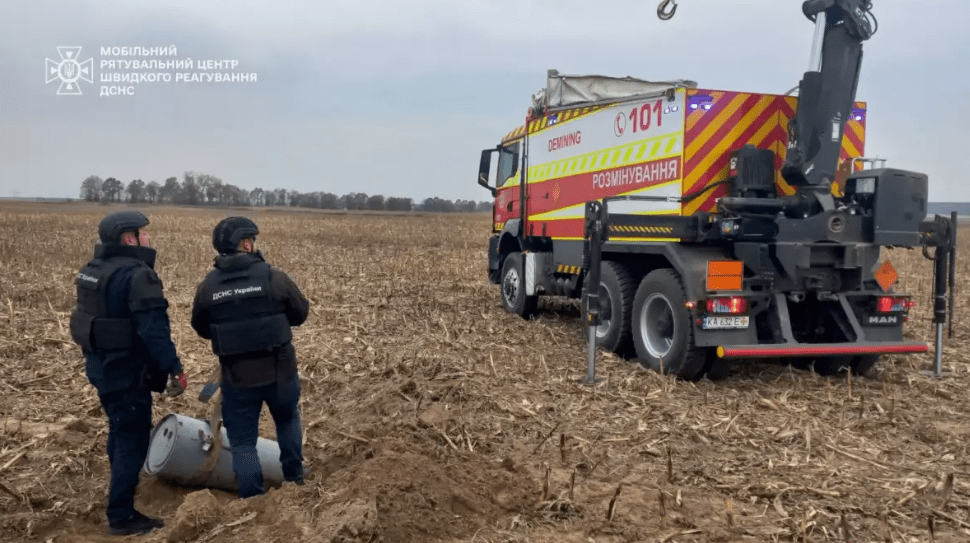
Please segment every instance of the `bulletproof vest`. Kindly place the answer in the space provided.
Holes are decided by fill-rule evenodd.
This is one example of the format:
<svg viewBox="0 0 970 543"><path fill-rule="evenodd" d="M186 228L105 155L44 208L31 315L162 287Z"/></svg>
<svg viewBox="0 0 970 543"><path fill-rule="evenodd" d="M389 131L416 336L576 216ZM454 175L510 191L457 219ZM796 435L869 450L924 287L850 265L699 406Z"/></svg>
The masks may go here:
<svg viewBox="0 0 970 543"><path fill-rule="evenodd" d="M120 269L132 266L142 266L149 268L143 261L128 257L114 257L109 259L95 258L80 270L75 281L77 288L77 303L71 316L70 327L73 340L81 346L84 352L122 350L134 348L136 344L135 320L130 316L124 317L109 317L107 305L107 286L111 277Z"/></svg>
<svg viewBox="0 0 970 543"><path fill-rule="evenodd" d="M206 279L201 302L208 308L211 322L210 328L213 352L221 357L244 354L264 354L292 341L292 333L282 305L274 299L270 284L270 265L264 262L255 262L246 269L235 271L218 270L210 274Z"/></svg>

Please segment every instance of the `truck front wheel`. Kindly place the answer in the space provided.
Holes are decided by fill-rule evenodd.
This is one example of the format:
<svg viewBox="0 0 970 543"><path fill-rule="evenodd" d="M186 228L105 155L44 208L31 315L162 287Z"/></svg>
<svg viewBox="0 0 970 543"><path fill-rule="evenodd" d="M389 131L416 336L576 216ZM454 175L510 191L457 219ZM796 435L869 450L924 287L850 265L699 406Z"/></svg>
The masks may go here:
<svg viewBox="0 0 970 543"><path fill-rule="evenodd" d="M536 313L538 302L538 296L534 295L530 296L526 295L522 253L514 252L507 256L502 267L500 284L502 305L507 312L518 315L526 319L533 317Z"/></svg>
<svg viewBox="0 0 970 543"><path fill-rule="evenodd" d="M687 297L679 275L672 269L658 269L648 274L641 282L633 302L632 335L638 358L644 366L685 379L696 379L704 369L707 351L694 345L692 324L686 306Z"/></svg>

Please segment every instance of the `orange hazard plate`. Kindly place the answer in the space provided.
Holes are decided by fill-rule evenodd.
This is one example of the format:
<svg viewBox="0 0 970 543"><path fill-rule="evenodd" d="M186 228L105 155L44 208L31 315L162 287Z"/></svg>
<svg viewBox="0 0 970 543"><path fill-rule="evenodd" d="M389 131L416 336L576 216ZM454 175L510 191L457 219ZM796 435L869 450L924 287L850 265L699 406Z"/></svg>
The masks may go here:
<svg viewBox="0 0 970 543"><path fill-rule="evenodd" d="M707 283L706 287L708 291L737 291L743 288L743 261L708 261Z"/></svg>
<svg viewBox="0 0 970 543"><path fill-rule="evenodd" d="M873 275L875 279L884 292L886 292L898 281L898 274L888 258Z"/></svg>

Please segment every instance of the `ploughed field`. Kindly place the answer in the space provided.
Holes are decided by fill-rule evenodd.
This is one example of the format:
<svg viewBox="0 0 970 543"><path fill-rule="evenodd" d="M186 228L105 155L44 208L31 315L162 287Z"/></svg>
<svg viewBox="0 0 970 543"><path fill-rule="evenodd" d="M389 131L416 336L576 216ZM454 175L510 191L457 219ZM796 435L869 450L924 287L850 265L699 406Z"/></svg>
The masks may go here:
<svg viewBox="0 0 970 543"><path fill-rule="evenodd" d="M280 209L240 210L146 207L176 342L190 380L183 397L155 402L155 422L170 412L205 419L211 407L196 398L216 359L188 325L193 291L212 263L211 228L227 214L248 213L262 228L258 243L271 263L289 272L312 302L311 317L294 335L302 371L305 456L312 471L305 487L287 485L245 502L223 491L179 487L143 474L137 501L143 511L166 518L167 526L139 540L172 542L417 541L533 542L722 541L931 541L965 541L970 537L970 470L967 447L970 316L963 285L957 285L957 320L944 352L944 380L920 374L932 366L932 355L887 358L869 377L829 378L767 362L741 363L722 381L683 382L641 369L636 363L601 354L599 387L584 387L585 352L578 302L542 299L538 321L527 322L504 312L485 274L490 217L482 215L345 215ZM112 206L2 202L0 212L0 541L104 542L104 502L107 489L106 422L67 328L77 270L90 256L98 221ZM907 335L912 339L930 340L932 267L918 251L894 250L889 256L902 274L900 290L917 296ZM272 424L265 412L260 434L273 439ZM968 265L959 260L957 276L966 277ZM960 252L970 255L970 243L961 240Z"/></svg>

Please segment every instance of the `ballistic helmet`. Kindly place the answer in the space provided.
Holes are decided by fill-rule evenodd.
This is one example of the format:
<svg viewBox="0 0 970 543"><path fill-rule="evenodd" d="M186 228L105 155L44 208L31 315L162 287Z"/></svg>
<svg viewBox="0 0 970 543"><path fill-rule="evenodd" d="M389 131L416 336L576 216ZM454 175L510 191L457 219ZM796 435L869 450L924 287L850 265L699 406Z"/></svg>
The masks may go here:
<svg viewBox="0 0 970 543"><path fill-rule="evenodd" d="M221 221L215 228L213 232L213 247L221 254L230 254L236 252L239 244L245 238L255 238L259 231L257 225L252 221L245 217L230 217Z"/></svg>
<svg viewBox="0 0 970 543"><path fill-rule="evenodd" d="M149 221L145 215L138 211L125 210L121 211L113 212L107 215L100 221L98 229L99 237L102 244L118 244L122 233L129 231L136 231L148 225Z"/></svg>

